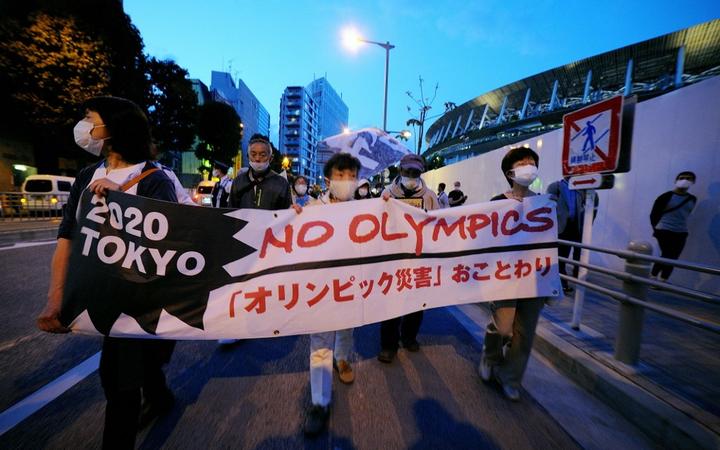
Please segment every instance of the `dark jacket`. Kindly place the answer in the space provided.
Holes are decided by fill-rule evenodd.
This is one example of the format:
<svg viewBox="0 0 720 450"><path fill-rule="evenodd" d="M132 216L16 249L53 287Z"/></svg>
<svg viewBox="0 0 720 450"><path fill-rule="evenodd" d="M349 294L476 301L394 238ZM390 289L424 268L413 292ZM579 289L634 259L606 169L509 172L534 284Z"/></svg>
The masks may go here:
<svg viewBox="0 0 720 450"><path fill-rule="evenodd" d="M650 215L650 220L652 228L655 229L664 214L671 211L679 208L690 201L693 205L697 203L697 199L694 195L687 193L688 198L679 205L669 210L666 210L667 206L671 199L674 191L667 191L659 196L654 203Z"/></svg>
<svg viewBox="0 0 720 450"><path fill-rule="evenodd" d="M75 226L77 221L76 217L76 213L79 202L83 192L89 184L96 170L101 166L105 164L104 160L97 163L83 168L78 174L72 186L67 203L63 210L63 217L58 230L58 238L72 239ZM144 197L173 202L177 202L177 198L174 184L166 174L162 170L158 170L141 180L137 186L137 195ZM143 169L142 173L155 167L153 164L148 162Z"/></svg>
<svg viewBox="0 0 720 450"><path fill-rule="evenodd" d="M232 184L229 201L229 206L233 208L246 208L272 210L288 209L292 203L290 186L287 180L271 170L263 178L258 179L253 176L251 170L244 170L235 177Z"/></svg>

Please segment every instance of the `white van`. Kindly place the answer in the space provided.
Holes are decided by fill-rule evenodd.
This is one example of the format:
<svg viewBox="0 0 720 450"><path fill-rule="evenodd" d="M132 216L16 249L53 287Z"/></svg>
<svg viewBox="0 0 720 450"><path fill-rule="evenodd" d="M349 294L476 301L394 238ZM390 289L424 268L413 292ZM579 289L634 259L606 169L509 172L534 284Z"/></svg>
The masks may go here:
<svg viewBox="0 0 720 450"><path fill-rule="evenodd" d="M64 205L67 203L72 185L75 179L71 177L52 175L29 175L23 183L22 188L23 197L21 201L25 209L29 211L61 211Z"/></svg>
<svg viewBox="0 0 720 450"><path fill-rule="evenodd" d="M212 207L212 192L216 182L212 181L201 181L198 185L196 189L194 194L193 199L198 205L203 206Z"/></svg>

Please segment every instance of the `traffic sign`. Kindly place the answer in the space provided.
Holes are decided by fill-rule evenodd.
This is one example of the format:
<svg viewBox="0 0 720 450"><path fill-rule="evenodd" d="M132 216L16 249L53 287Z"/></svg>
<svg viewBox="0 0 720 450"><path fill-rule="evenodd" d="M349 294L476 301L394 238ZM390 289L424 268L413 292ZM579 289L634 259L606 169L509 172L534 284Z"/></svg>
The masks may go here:
<svg viewBox="0 0 720 450"><path fill-rule="evenodd" d="M573 190L602 189L611 189L614 185L614 174L589 174L587 175L581 175L572 177L568 180L569 188Z"/></svg>
<svg viewBox="0 0 720 450"><path fill-rule="evenodd" d="M618 96L599 102L582 109L566 114L563 118L564 134L562 156L563 176L584 174L613 172L617 169L620 153L621 128L623 107L623 96Z"/></svg>

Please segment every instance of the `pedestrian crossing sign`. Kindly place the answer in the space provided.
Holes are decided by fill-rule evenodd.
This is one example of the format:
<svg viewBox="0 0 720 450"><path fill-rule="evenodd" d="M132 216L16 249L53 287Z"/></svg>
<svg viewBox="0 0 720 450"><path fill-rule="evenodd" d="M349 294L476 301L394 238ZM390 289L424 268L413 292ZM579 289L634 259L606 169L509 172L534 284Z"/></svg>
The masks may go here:
<svg viewBox="0 0 720 450"><path fill-rule="evenodd" d="M564 132L562 158L563 176L612 172L617 170L620 152L621 130L623 103L623 96L620 95L565 115L563 119Z"/></svg>

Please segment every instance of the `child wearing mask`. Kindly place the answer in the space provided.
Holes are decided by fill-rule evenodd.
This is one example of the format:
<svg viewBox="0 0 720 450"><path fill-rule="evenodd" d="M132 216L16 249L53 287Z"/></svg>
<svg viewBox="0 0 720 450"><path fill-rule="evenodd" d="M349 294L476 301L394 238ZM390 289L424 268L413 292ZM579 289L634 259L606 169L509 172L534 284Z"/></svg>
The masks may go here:
<svg viewBox="0 0 720 450"><path fill-rule="evenodd" d="M305 434L309 436L316 436L325 429L329 415L329 409L332 392L332 373L333 367L337 370L340 381L346 384L351 384L354 380L354 374L348 359L353 342L353 329L341 330L310 334L310 365L311 405L307 411L304 427ZM336 153L327 162L324 167L325 182L328 187L328 191L317 199L312 199L307 203L307 207L322 205L326 205L353 200L358 185L357 176L361 166L357 158L347 153ZM298 206L293 207L298 213L302 213L302 208Z"/></svg>

